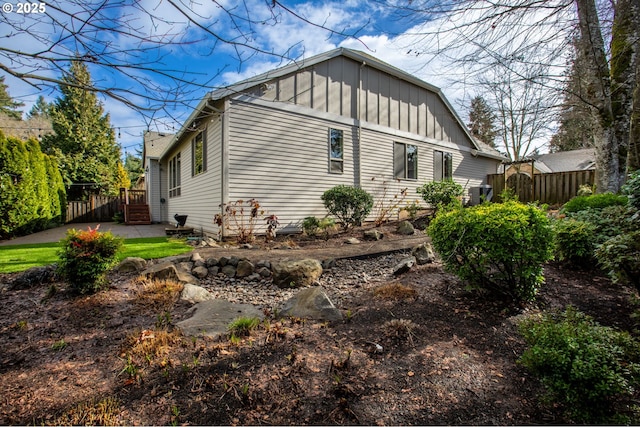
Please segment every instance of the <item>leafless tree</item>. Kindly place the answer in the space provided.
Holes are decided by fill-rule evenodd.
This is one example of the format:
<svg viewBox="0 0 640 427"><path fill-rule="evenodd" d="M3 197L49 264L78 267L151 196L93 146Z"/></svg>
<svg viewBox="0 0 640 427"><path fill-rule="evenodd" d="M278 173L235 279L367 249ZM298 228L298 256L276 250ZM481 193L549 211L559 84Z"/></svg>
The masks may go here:
<svg viewBox="0 0 640 427"><path fill-rule="evenodd" d="M549 134L548 124L552 119L554 102L553 93L548 91L545 86L537 66L528 64L528 69L515 73L511 72L512 67L497 67L489 71L479 78L479 83L494 106L498 125L498 147L503 148L511 160L518 161L530 154L537 141Z"/></svg>
<svg viewBox="0 0 640 427"><path fill-rule="evenodd" d="M148 115L158 111L168 112L177 106L190 104L201 97L204 89L211 90L213 81L229 66L197 73L184 58L196 56L226 55L231 57L235 66L240 67L255 56L283 62L295 61L305 53L301 44L267 50L258 39L259 30L267 26L279 26L285 19L292 18L321 29L330 37L344 38L357 36L359 28L337 31L330 28L326 22L315 22L286 7L276 0L229 2L214 0L167 0L155 2L136 0L52 0L45 3L32 3L27 14L25 3L10 12L4 10L0 46L0 71L27 82L39 91L68 84L63 78L71 60L81 61L88 64L93 75L102 77L85 89L104 94Z"/></svg>
<svg viewBox="0 0 640 427"><path fill-rule="evenodd" d="M533 64L545 68L544 87L560 91L567 86L562 84L565 58L570 54L572 42L579 34L585 56L589 62L590 83L597 94L596 107L602 129L595 144L597 153L598 191L618 191L628 172L640 166L627 152L637 152L638 134L631 131L632 113L640 95L636 96L640 75L637 71L640 45L640 0L447 0L443 1L421 0L395 0L392 4L399 16L415 20L416 25L406 41L406 47L413 54L432 58L438 55L448 57L465 79L486 75L489 70L500 67L518 75L522 65Z"/></svg>

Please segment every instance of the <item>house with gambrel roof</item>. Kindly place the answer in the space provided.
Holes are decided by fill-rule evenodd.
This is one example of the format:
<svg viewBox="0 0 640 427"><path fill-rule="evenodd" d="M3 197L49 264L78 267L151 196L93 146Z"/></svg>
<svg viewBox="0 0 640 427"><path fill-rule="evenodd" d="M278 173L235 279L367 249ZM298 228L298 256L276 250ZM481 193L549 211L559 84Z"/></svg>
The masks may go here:
<svg viewBox="0 0 640 427"><path fill-rule="evenodd" d="M495 173L503 157L493 150L475 143L462 121L439 89L403 71L362 52L340 48L283 67L209 93L202 100L159 157L159 180L153 184L159 187L161 218L170 219L176 214L188 215L187 225L211 234L219 231L213 219L228 203L238 200L256 199L267 213L277 215L283 231L299 231L302 220L308 216L324 217L327 213L320 198L325 191L339 184L358 186L378 197L393 195L405 189L413 196L417 187L431 180L453 179L467 189L487 183L487 174Z"/></svg>

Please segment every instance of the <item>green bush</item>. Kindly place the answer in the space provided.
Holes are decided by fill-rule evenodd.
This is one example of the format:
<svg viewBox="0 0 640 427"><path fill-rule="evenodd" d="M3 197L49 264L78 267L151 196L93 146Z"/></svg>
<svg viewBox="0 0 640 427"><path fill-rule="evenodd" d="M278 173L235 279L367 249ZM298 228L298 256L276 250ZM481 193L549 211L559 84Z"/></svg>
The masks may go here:
<svg viewBox="0 0 640 427"><path fill-rule="evenodd" d="M305 234L312 237L317 235L320 225L320 221L314 216L308 216L310 217L305 217L302 223L302 228Z"/></svg>
<svg viewBox="0 0 640 427"><path fill-rule="evenodd" d="M569 213L581 211L591 208L596 209L602 209L607 207L616 205L623 206L628 202L627 197L611 193L603 193L599 194L595 194L586 196L576 196L563 205L561 209L561 213Z"/></svg>
<svg viewBox="0 0 640 427"><path fill-rule="evenodd" d="M590 263L593 259L595 246L594 243L596 226L589 222L568 218L558 220L553 224L554 231L555 253L556 259L570 263L579 266L584 266Z"/></svg>
<svg viewBox="0 0 640 427"><path fill-rule="evenodd" d="M635 209L640 211L640 170L637 170L629 176L626 183L622 188L622 193L627 196L629 205Z"/></svg>
<svg viewBox="0 0 640 427"><path fill-rule="evenodd" d="M463 195L463 187L452 180L444 180L440 181L435 181L429 182L417 188L417 193L430 205L435 208L440 206L447 205L457 202L459 197Z"/></svg>
<svg viewBox="0 0 640 427"><path fill-rule="evenodd" d="M61 242L61 247L59 254L58 272L65 278L70 285L72 290L82 294L97 292L104 286L106 273L116 262L116 256L123 243L122 239L115 237L109 232L98 232L99 225L94 229L89 228L86 232L73 229L68 230L66 237Z"/></svg>
<svg viewBox="0 0 640 427"><path fill-rule="evenodd" d="M633 340L628 333L618 331L597 324L592 318L569 306L564 313L554 314L546 314L536 318L530 318L520 323L519 329L529 346L518 361L539 378L548 391L547 398L563 405L572 421L589 423L606 421L607 416L611 416L613 397L630 396L638 382L640 353L638 343Z"/></svg>
<svg viewBox="0 0 640 427"><path fill-rule="evenodd" d="M595 227L594 234L594 245L599 245L611 238L624 233L638 229L638 224L634 221L633 216L634 212L626 206L615 205L600 209L590 208L580 211L566 214L566 218L592 223Z"/></svg>
<svg viewBox="0 0 640 427"><path fill-rule="evenodd" d="M640 290L640 230L616 236L606 241L596 249L595 255L599 263L608 274L614 282L627 284L631 284Z"/></svg>
<svg viewBox="0 0 640 427"><path fill-rule="evenodd" d="M458 208L439 213L429 226L428 231L435 249L440 254L447 269L457 275L471 287L495 291L516 301L533 300L543 279L542 270L543 264L552 258L553 248L552 231L549 219L538 207L511 201L501 204L485 204L467 208Z"/></svg>
<svg viewBox="0 0 640 427"><path fill-rule="evenodd" d="M345 229L353 225L360 225L370 212L373 206L373 196L368 193L363 189L345 185L338 185L326 191L321 195L325 208L340 221Z"/></svg>

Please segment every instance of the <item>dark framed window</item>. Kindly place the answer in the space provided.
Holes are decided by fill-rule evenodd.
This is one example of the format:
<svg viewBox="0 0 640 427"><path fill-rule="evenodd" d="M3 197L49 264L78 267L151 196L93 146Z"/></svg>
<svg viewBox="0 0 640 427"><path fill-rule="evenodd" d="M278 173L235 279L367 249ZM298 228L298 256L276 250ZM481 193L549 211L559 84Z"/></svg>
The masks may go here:
<svg viewBox="0 0 640 427"><path fill-rule="evenodd" d="M329 172L342 174L344 171L344 154L343 131L341 130L331 128L329 131Z"/></svg>
<svg viewBox="0 0 640 427"><path fill-rule="evenodd" d="M435 150L434 153L434 180L439 181L445 180L449 180L453 179L453 157L452 153Z"/></svg>
<svg viewBox="0 0 640 427"><path fill-rule="evenodd" d="M192 141L192 176L205 172L207 168L206 157L207 152L205 131L202 131L195 136Z"/></svg>
<svg viewBox="0 0 640 427"><path fill-rule="evenodd" d="M394 178L401 179L418 180L418 150L417 146L398 142L394 142Z"/></svg>
<svg viewBox="0 0 640 427"><path fill-rule="evenodd" d="M177 153L175 156L170 159L169 164L169 197L175 197L181 195L181 153Z"/></svg>

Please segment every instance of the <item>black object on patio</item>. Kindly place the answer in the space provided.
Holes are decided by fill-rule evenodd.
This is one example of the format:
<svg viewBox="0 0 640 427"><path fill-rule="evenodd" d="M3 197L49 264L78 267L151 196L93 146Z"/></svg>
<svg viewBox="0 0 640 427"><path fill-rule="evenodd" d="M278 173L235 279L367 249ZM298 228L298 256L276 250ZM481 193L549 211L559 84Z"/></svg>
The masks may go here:
<svg viewBox="0 0 640 427"><path fill-rule="evenodd" d="M180 227L184 227L187 219L188 215L183 215L175 214L173 218L177 221L176 228Z"/></svg>

